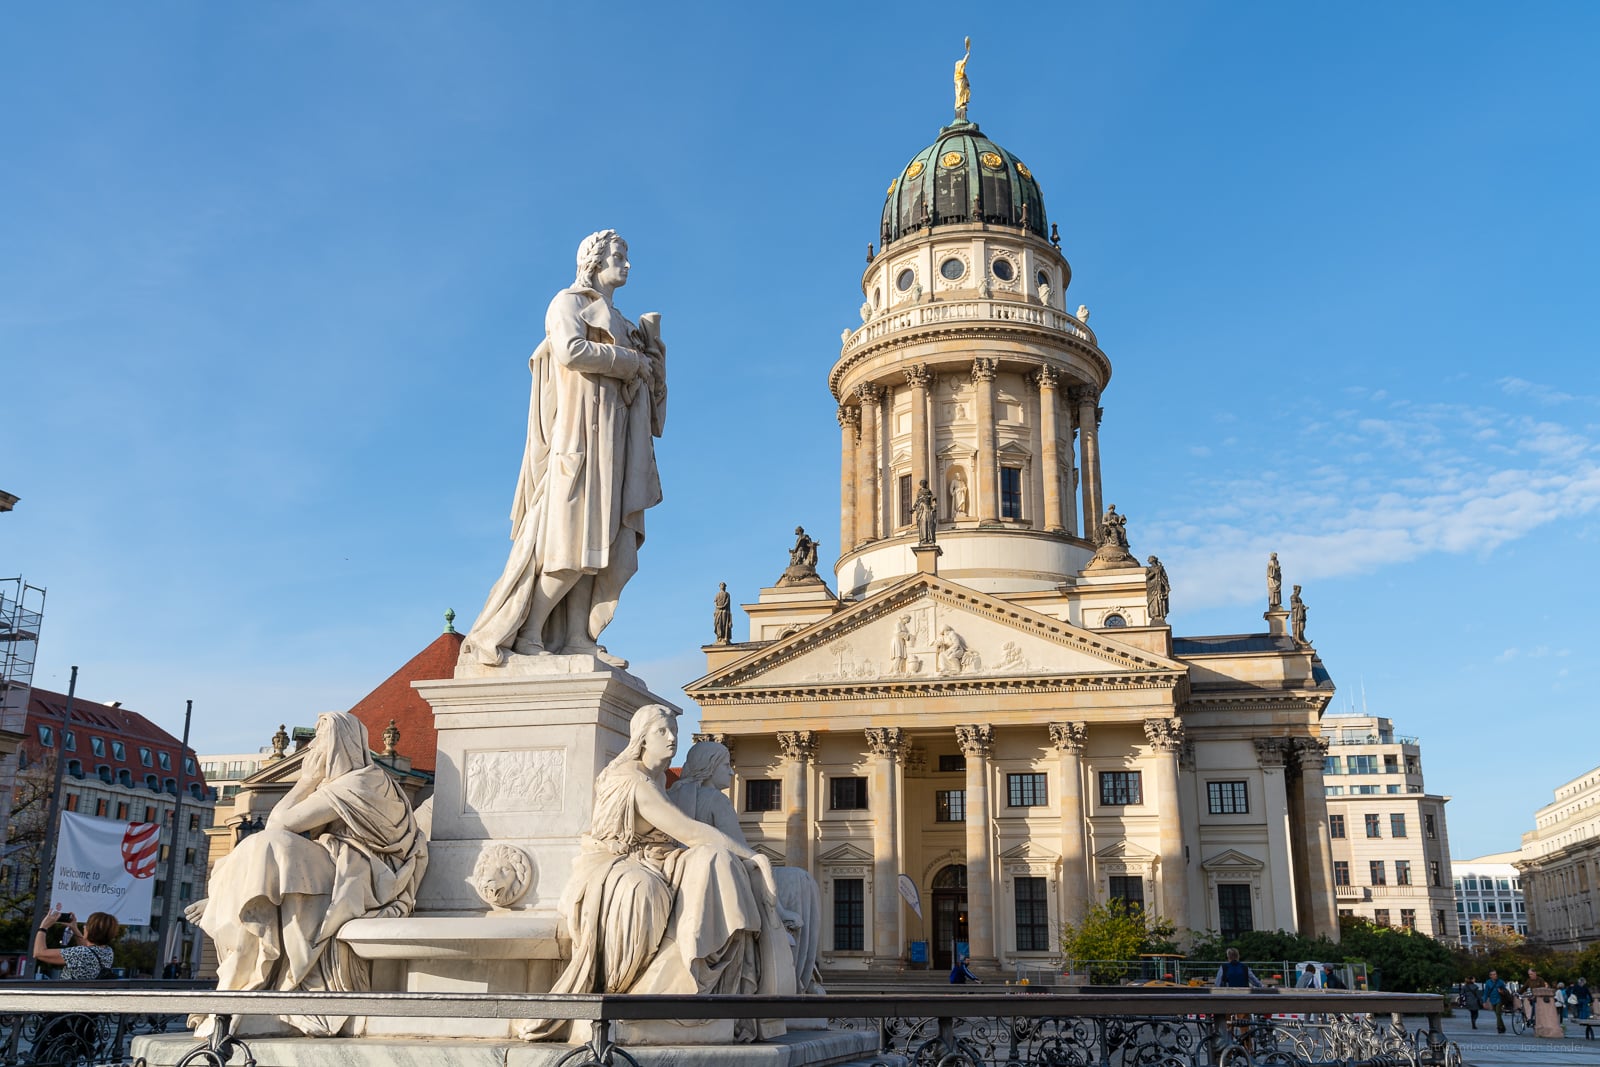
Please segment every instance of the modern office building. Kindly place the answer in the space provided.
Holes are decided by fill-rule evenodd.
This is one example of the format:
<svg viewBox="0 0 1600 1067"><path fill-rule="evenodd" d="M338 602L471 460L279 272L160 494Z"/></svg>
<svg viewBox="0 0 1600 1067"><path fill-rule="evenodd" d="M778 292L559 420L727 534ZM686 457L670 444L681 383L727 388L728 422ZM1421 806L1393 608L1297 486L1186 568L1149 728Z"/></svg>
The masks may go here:
<svg viewBox="0 0 1600 1067"><path fill-rule="evenodd" d="M1497 926L1520 935L1527 935L1529 930L1520 873L1514 865L1520 854L1516 852L1505 852L1452 863L1453 886L1456 902L1457 942L1465 948L1479 948L1484 943L1484 925Z"/></svg>

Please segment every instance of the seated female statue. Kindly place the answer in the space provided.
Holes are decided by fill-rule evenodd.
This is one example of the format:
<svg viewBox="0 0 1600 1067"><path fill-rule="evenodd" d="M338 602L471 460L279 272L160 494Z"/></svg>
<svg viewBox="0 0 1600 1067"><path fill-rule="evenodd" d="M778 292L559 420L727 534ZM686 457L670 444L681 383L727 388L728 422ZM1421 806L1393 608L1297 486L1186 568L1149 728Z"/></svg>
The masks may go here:
<svg viewBox="0 0 1600 1067"><path fill-rule="evenodd" d="M410 915L427 860L427 848L408 801L391 775L373 761L364 723L346 712L329 712L319 716L315 736L305 752L296 784L268 815L265 828L241 839L210 875L211 897L191 904L184 914L213 940L218 956L218 990L316 990L358 992L370 989L370 965L335 938L345 921L365 917L400 917ZM284 1016L283 1021L311 1037L337 1034L346 1018L330 1016Z"/></svg>
<svg viewBox="0 0 1600 1067"><path fill-rule="evenodd" d="M684 815L668 800L663 775L677 749L676 712L662 705L646 705L632 716L628 745L598 776L592 819L560 904L571 937L571 960L550 991L554 993L673 993L706 994L794 993L794 968L788 940L778 916L772 872L766 858L717 828ZM618 1024L618 1038L633 1044L721 1043L781 1035L782 1022L682 1020L647 1024ZM564 1020L531 1020L518 1031L530 1041L560 1036L568 1028Z"/></svg>

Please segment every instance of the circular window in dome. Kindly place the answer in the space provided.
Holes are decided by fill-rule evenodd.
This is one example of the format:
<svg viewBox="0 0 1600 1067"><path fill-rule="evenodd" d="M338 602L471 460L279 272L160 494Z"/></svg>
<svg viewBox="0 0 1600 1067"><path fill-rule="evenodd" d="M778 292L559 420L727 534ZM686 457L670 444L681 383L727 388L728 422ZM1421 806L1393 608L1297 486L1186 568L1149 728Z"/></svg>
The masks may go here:
<svg viewBox="0 0 1600 1067"><path fill-rule="evenodd" d="M998 257L993 260L991 268L994 276L1001 281L1011 281L1015 276L1015 271L1011 261L1003 257Z"/></svg>
<svg viewBox="0 0 1600 1067"><path fill-rule="evenodd" d="M898 185L898 179L895 179L889 184L886 195L893 195Z"/></svg>
<svg viewBox="0 0 1600 1067"><path fill-rule="evenodd" d="M1047 272L1043 270L1037 271L1036 279L1036 283L1041 286L1050 284L1050 278Z"/></svg>
<svg viewBox="0 0 1600 1067"><path fill-rule="evenodd" d="M1022 177L1030 179L1033 177L1030 170L1022 162L1018 161L1016 165L1018 172Z"/></svg>
<svg viewBox="0 0 1600 1067"><path fill-rule="evenodd" d="M996 153L988 152L980 155L980 161L985 168L992 170L998 170L1002 168L1003 164L1003 160L1001 156Z"/></svg>
<svg viewBox="0 0 1600 1067"><path fill-rule="evenodd" d="M897 289L902 292L908 291L915 282L915 272L909 268L905 268L897 276L895 284Z"/></svg>
<svg viewBox="0 0 1600 1067"><path fill-rule="evenodd" d="M953 169L959 166L963 163L964 158L960 152L951 151L946 153L941 157L940 161L943 166L949 169Z"/></svg>
<svg viewBox="0 0 1600 1067"><path fill-rule="evenodd" d="M1122 615L1118 613L1111 613L1106 615L1103 621L1103 626L1109 628L1119 628L1128 626L1126 618Z"/></svg>
<svg viewBox="0 0 1600 1067"><path fill-rule="evenodd" d="M959 280L966 273L966 266L960 259L952 257L944 260L941 264L940 273L946 280L953 281Z"/></svg>
<svg viewBox="0 0 1600 1067"><path fill-rule="evenodd" d="M905 175L908 179L913 179L919 176L924 170L924 164L919 160L911 163Z"/></svg>

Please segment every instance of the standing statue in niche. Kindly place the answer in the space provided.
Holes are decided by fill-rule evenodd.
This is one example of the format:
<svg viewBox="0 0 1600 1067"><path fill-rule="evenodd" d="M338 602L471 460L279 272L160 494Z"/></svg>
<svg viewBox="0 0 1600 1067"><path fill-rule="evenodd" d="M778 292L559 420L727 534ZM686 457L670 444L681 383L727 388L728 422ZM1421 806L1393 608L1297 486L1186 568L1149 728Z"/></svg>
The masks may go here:
<svg viewBox="0 0 1600 1067"><path fill-rule="evenodd" d="M911 507L911 513L917 529L919 545L933 545L936 539L937 500L928 485L927 479L921 479Z"/></svg>
<svg viewBox="0 0 1600 1067"><path fill-rule="evenodd" d="M949 492L951 503L951 519L955 520L968 514L968 493L965 479L958 475L951 480L949 486Z"/></svg>
<svg viewBox="0 0 1600 1067"><path fill-rule="evenodd" d="M768 859L713 825L686 816L667 796L663 777L677 749L676 712L663 705L647 705L633 713L627 746L600 774L595 786L593 817L559 904L571 935L571 959L552 987L551 993L793 994L795 987L794 959L777 908L777 890ZM618 1026L617 1037L625 1044L718 1044L782 1035L781 1022L686 1019ZM553 1039L567 1030L567 1020L547 1019L522 1023L518 1032L527 1040Z"/></svg>
<svg viewBox="0 0 1600 1067"><path fill-rule="evenodd" d="M1290 603L1290 611L1291 631L1296 644L1303 646L1308 644L1306 636L1307 614L1307 607L1301 597L1301 585L1294 585Z"/></svg>
<svg viewBox="0 0 1600 1067"><path fill-rule="evenodd" d="M392 776L372 759L365 724L345 711L320 715L314 737L304 754L296 783L268 815L266 827L241 838L217 866L209 881L213 895L187 906L184 917L211 937L218 955L218 990L366 992L370 987L370 964L337 939L340 928L351 919L409 916L428 861L427 845L407 800ZM344 1016L282 1016L282 1020L308 1036L330 1036L342 1029ZM191 1020L209 1028L208 1018Z"/></svg>
<svg viewBox="0 0 1600 1067"><path fill-rule="evenodd" d="M1281 609L1282 603L1282 572L1278 561L1277 552L1270 553L1267 570L1268 604L1269 611Z"/></svg>
<svg viewBox="0 0 1600 1067"><path fill-rule="evenodd" d="M733 805L725 791L732 785L731 758L725 745L712 741L699 741L688 750L679 779L668 791L669 800L689 818L711 825L736 841L749 844ZM814 878L801 867L780 866L772 869L778 897L778 914L792 940L797 992L808 994L825 994L817 969L817 958L820 947L821 919L820 891Z"/></svg>
<svg viewBox="0 0 1600 1067"><path fill-rule="evenodd" d="M726 582L721 582L714 600L714 614L713 619L714 639L716 644L727 644L731 643L732 625L731 598L726 589Z"/></svg>
<svg viewBox="0 0 1600 1067"><path fill-rule="evenodd" d="M627 666L596 642L613 617L623 587L638 569L638 550L644 539L644 512L662 499L652 439L663 433L666 398L665 352L657 313L646 313L636 327L613 306L613 295L629 278L628 246L613 230L592 233L578 247L576 283L554 296L545 316L546 336L529 360L533 379L526 445L512 509L512 552L461 648L461 662L495 666L506 664L512 656L589 653L614 666Z"/></svg>
<svg viewBox="0 0 1600 1067"><path fill-rule="evenodd" d="M1147 560L1147 601L1148 613L1152 623L1164 621L1169 609L1170 584L1168 576L1163 565L1155 555L1148 555Z"/></svg>

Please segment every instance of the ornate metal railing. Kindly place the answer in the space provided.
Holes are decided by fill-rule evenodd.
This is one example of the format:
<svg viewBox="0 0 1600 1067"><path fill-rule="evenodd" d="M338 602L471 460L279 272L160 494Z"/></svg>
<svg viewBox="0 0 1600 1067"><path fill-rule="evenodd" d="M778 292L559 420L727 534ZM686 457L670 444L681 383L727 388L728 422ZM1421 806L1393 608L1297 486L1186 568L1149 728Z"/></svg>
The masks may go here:
<svg viewBox="0 0 1600 1067"><path fill-rule="evenodd" d="M185 1031L187 1027L183 1014L155 1012L107 1013L91 1001L76 1010L7 1012L0 1015L0 1064L12 1067L82 1067L125 1064L130 1061L130 1045L140 1035ZM93 996L88 987L81 992Z"/></svg>
<svg viewBox="0 0 1600 1067"><path fill-rule="evenodd" d="M905 330L956 322L990 322L1042 328L1070 335L1090 345L1096 345L1096 337L1084 322L1063 310L1042 305L1011 300L981 299L943 299L907 306L881 313L850 334L843 344L844 353L851 353L886 336Z"/></svg>
<svg viewBox="0 0 1600 1067"><path fill-rule="evenodd" d="M1440 1031L1440 996L1298 992L1113 994L964 993L702 998L680 996L270 993L97 989L43 983L0 987L0 1017L37 1022L16 1022L18 1057L6 1063L124 1063L127 1047L102 1046L57 1060L40 1059L25 1040L49 1027L82 1028L121 1027L120 1018L162 1018L189 1013L215 1015L218 1023L210 1039L195 1042L177 1062L183 1067L254 1062L247 1042L232 1035L233 1021L240 1016L285 1014L477 1019L561 1018L591 1022L594 1037L563 1056L561 1067L618 1067L639 1062L614 1039L612 1023L632 1020L826 1018L837 1028L876 1031L879 1063L908 1060L919 1067L1381 1067L1460 1067L1460 1050ZM1407 1030L1404 1015L1425 1016L1423 1025Z"/></svg>

